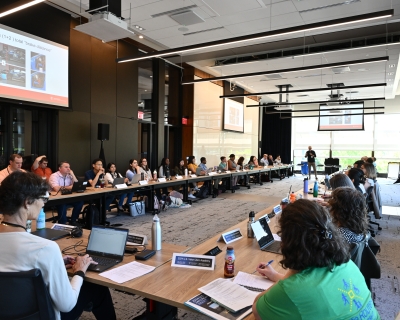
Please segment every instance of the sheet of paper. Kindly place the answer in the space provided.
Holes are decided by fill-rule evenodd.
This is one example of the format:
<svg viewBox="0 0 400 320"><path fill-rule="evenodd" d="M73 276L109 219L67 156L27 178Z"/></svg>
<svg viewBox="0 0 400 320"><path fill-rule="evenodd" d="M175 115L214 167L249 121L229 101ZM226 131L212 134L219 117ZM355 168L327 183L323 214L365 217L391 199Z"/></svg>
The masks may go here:
<svg viewBox="0 0 400 320"><path fill-rule="evenodd" d="M112 269L99 274L99 275L107 278L113 281L118 283L122 283L144 275L153 271L156 267L149 266L135 261L124 265L117 268Z"/></svg>
<svg viewBox="0 0 400 320"><path fill-rule="evenodd" d="M275 234L273 234L273 237L275 241L281 241L281 237L279 235Z"/></svg>
<svg viewBox="0 0 400 320"><path fill-rule="evenodd" d="M253 304L254 300L258 293L256 292L250 291L239 285L229 280L219 278L204 286L198 289L203 293L209 296L218 303L226 308L235 312Z"/></svg>
<svg viewBox="0 0 400 320"><path fill-rule="evenodd" d="M261 289L265 290L272 286L274 283L264 277L239 271L239 272L233 281L234 283L247 287Z"/></svg>

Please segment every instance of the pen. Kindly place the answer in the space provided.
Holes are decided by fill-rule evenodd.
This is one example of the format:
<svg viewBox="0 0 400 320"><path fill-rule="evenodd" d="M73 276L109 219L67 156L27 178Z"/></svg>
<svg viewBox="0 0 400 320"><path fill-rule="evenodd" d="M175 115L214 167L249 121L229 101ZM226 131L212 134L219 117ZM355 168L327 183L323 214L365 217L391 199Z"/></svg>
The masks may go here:
<svg viewBox="0 0 400 320"><path fill-rule="evenodd" d="M271 264L274 260L270 260L268 263L262 266L259 267L262 269L264 269ZM253 272L253 274L258 271L256 270Z"/></svg>

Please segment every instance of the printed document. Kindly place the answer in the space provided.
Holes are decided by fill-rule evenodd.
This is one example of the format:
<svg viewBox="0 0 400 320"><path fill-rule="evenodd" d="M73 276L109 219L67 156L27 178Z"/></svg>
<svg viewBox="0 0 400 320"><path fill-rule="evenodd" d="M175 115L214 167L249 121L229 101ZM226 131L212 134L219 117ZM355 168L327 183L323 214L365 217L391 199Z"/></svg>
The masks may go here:
<svg viewBox="0 0 400 320"><path fill-rule="evenodd" d="M124 265L104 272L99 274L99 275L107 278L113 281L118 283L122 283L144 275L153 271L156 267L149 266L135 261Z"/></svg>

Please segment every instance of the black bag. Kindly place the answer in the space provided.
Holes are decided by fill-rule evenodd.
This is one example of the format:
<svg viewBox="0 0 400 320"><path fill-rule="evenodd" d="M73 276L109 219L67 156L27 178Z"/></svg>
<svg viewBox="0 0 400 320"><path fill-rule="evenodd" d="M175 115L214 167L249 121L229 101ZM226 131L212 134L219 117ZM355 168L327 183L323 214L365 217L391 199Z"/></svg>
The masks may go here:
<svg viewBox="0 0 400 320"><path fill-rule="evenodd" d="M83 211L82 211L84 219L84 228L90 230L91 230L93 225L99 225L100 223L100 212L96 205L94 204L90 204L85 207Z"/></svg>
<svg viewBox="0 0 400 320"><path fill-rule="evenodd" d="M205 184L204 183L198 192L197 191L196 197L201 199L208 198L208 186Z"/></svg>

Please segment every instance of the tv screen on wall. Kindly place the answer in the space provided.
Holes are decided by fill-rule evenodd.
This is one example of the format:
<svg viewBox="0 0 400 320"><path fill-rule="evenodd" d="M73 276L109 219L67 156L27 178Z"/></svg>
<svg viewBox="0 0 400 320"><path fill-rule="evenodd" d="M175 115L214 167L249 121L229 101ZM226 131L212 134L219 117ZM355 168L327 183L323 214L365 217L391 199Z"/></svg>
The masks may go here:
<svg viewBox="0 0 400 320"><path fill-rule="evenodd" d="M362 102L360 103L347 104L335 105L336 106L328 105L320 105L319 110L319 122L318 131L335 131L358 130L364 130L364 103Z"/></svg>
<svg viewBox="0 0 400 320"><path fill-rule="evenodd" d="M224 130L239 132L244 133L244 104L233 100L228 98L224 99L223 131Z"/></svg>
<svg viewBox="0 0 400 320"><path fill-rule="evenodd" d="M68 47L31 35L0 24L0 97L20 101L36 104L44 104L67 108L69 105L68 86Z"/></svg>

